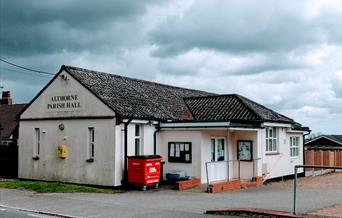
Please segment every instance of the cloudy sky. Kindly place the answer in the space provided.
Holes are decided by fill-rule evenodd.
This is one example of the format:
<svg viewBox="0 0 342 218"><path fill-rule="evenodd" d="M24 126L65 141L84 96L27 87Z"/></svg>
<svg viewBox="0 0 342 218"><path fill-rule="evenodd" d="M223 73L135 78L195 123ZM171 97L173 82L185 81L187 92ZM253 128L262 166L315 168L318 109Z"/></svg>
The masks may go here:
<svg viewBox="0 0 342 218"><path fill-rule="evenodd" d="M342 1L338 0L254 0L229 1L225 0L180 0L158 1L99 0L95 1L75 0L43 0L12 1L0 0L0 58L30 68L56 73L62 64L70 65L92 69L175 85L221 93L238 93L265 105L309 127L315 132L342 134ZM26 71L10 66L2 62L0 66L0 83L7 90L11 90L15 103L29 102L49 80L50 76Z"/></svg>

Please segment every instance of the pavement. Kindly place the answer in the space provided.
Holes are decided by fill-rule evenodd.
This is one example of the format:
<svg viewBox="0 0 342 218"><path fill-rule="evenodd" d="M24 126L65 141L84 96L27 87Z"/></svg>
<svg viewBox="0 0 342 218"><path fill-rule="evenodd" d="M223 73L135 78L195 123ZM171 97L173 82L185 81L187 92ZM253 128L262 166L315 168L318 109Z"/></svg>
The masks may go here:
<svg viewBox="0 0 342 218"><path fill-rule="evenodd" d="M34 211L46 213L46 215L54 214L66 217L97 217L101 218L110 217L149 217L147 218L162 217L188 218L197 217L218 217L214 215L204 214L207 210L218 208L260 208L291 212L293 205L293 189L290 187L285 187L270 185L265 185L258 187L222 193L211 194L199 192L187 191L179 191L162 188L158 190L148 190L147 192L137 191L129 191L124 193L114 194L82 193L55 193L41 194L25 191L5 189L0 189L0 207L7 208L23 209L29 211ZM298 207L297 211L300 213L306 213L337 204L342 203L342 189L336 189L336 187L329 187L325 188L300 188L298 192Z"/></svg>
<svg viewBox="0 0 342 218"><path fill-rule="evenodd" d="M28 212L12 209L8 208L4 208L0 207L0 218L37 218L35 217L44 218L51 218L51 216L47 216L40 214ZM56 218L55 215L54 217Z"/></svg>

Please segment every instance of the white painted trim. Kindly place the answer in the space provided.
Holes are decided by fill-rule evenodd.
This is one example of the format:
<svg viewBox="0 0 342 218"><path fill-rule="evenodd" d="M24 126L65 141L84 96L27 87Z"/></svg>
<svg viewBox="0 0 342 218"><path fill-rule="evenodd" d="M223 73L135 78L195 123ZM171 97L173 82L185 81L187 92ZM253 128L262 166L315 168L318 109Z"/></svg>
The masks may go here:
<svg viewBox="0 0 342 218"><path fill-rule="evenodd" d="M263 126L276 127L289 127L289 128L293 126L291 124L279 123L265 122L264 121Z"/></svg>
<svg viewBox="0 0 342 218"><path fill-rule="evenodd" d="M144 120L134 119L129 123L136 124L150 124L148 123L153 124L158 124L158 122L156 121ZM126 122L128 122L128 119L123 119L124 124Z"/></svg>
<svg viewBox="0 0 342 218"><path fill-rule="evenodd" d="M256 129L252 128L244 128L232 127L227 128L230 130L241 131L257 131L260 129L254 128Z"/></svg>
<svg viewBox="0 0 342 218"><path fill-rule="evenodd" d="M302 133L302 134L307 131L293 130L289 130L285 132L288 133Z"/></svg>
<svg viewBox="0 0 342 218"><path fill-rule="evenodd" d="M160 127L163 128L177 128L185 127L183 128L192 127L228 127L230 126L230 122L187 122L185 123L161 123Z"/></svg>
<svg viewBox="0 0 342 218"><path fill-rule="evenodd" d="M170 127L164 128L164 126L161 130L161 131L174 130L189 131L201 131L205 130L203 131L208 130L227 130L227 128L225 127L217 127L201 128L202 127L196 128L174 128Z"/></svg>
<svg viewBox="0 0 342 218"><path fill-rule="evenodd" d="M332 139L324 135L320 136L310 140L310 141L305 142L304 145L305 145L311 142L319 139L324 137L325 138L341 145L342 145L342 143Z"/></svg>

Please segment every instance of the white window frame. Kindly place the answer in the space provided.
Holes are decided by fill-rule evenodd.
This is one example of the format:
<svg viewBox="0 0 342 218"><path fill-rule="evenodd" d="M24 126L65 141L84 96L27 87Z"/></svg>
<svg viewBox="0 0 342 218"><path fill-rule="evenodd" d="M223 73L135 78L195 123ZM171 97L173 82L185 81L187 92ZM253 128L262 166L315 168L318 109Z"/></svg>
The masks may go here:
<svg viewBox="0 0 342 218"><path fill-rule="evenodd" d="M94 159L95 153L95 128L93 127L88 127L88 147L89 157L90 159Z"/></svg>
<svg viewBox="0 0 342 218"><path fill-rule="evenodd" d="M227 152L226 139L223 137L212 137L210 141L210 157L212 162L221 161L225 161L226 159L227 154L225 153ZM224 149L223 154L223 158L225 159L221 160L218 160L218 153L217 144L218 140L223 140L223 147ZM214 146L214 156L215 156L213 160L213 153L211 152L213 152L212 148L213 144L212 145L212 141L213 139L215 143Z"/></svg>
<svg viewBox="0 0 342 218"><path fill-rule="evenodd" d="M134 143L135 153L136 157L137 155L141 155L142 153L142 125L136 124L135 124L134 139ZM137 134L137 129L139 130L138 133L140 134ZM137 143L138 141L138 145Z"/></svg>
<svg viewBox="0 0 342 218"><path fill-rule="evenodd" d="M277 127L266 127L265 129L266 133L265 137L266 141L265 140L266 149L265 147L266 153L278 153L278 131ZM270 134L271 133L273 134Z"/></svg>
<svg viewBox="0 0 342 218"><path fill-rule="evenodd" d="M300 137L298 136L291 136L290 139L290 157L293 158L298 158L299 156L300 151L299 149ZM292 154L297 154L295 155Z"/></svg>
<svg viewBox="0 0 342 218"><path fill-rule="evenodd" d="M41 135L40 128L35 128L34 131L35 129L35 133L34 148L34 157L39 157L41 150Z"/></svg>

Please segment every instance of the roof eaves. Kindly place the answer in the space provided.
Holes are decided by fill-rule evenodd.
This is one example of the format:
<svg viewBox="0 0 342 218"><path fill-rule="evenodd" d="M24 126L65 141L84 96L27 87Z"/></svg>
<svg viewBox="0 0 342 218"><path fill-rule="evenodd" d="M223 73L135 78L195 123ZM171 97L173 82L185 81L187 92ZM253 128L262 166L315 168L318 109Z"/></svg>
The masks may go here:
<svg viewBox="0 0 342 218"><path fill-rule="evenodd" d="M63 70L64 69L64 65L62 65L62 67L60 69L54 76L38 93L25 107L18 116L20 117L27 109L29 107L30 107L33 102L48 88L51 84L59 75Z"/></svg>

